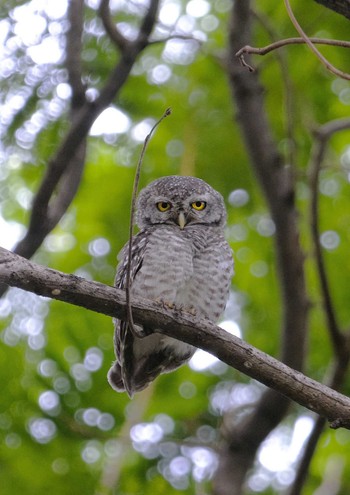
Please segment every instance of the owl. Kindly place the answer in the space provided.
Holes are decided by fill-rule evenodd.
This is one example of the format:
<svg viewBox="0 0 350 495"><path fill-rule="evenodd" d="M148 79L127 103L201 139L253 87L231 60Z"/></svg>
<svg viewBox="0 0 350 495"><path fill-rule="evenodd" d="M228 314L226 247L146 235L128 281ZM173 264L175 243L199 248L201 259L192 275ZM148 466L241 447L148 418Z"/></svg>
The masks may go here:
<svg viewBox="0 0 350 495"><path fill-rule="evenodd" d="M141 297L162 302L216 322L224 310L228 297L233 268L232 252L224 237L224 228L226 221L226 212L222 196L204 181L198 178L181 176L167 176L154 181L140 192L137 203L136 221L140 231L132 238L131 282L130 296ZM125 321L115 320L115 352L117 360L108 372L108 382L118 392L126 391L131 398L135 392L143 390L160 374L170 372L188 361L197 349L190 345L159 333L151 333L141 338L132 332ZM114 286L121 289L125 288L128 258L128 244L126 244L118 256L119 262Z"/></svg>

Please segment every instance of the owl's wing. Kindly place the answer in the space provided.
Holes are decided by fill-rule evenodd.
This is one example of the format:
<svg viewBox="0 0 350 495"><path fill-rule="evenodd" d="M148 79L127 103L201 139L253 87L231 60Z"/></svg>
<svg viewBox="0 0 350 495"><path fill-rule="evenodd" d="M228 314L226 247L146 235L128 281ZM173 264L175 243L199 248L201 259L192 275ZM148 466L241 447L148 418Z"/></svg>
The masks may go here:
<svg viewBox="0 0 350 495"><path fill-rule="evenodd" d="M135 236L133 237L132 248L131 257L132 255L130 278L132 283L133 279L134 280L137 273L140 269L142 265L144 252L146 247L149 236L149 230L145 230L140 232ZM125 289L127 276L127 271L129 248L129 243L126 243L118 255L118 259L119 263L117 269L115 280L115 284L114 284L116 288Z"/></svg>
<svg viewBox="0 0 350 495"><path fill-rule="evenodd" d="M134 361L133 356L133 347L134 337L126 321L115 319L114 324L115 328L114 339L115 352L117 360L111 368L108 374L108 380L110 384L115 390L120 391L126 390L131 397L133 393L130 381L134 370L132 369ZM140 232L133 237L132 250L131 270L130 275L131 285L137 273L141 268L143 262L143 258L149 235L148 229ZM127 243L118 255L119 262L115 280L115 288L125 289L127 277L127 272L129 244Z"/></svg>

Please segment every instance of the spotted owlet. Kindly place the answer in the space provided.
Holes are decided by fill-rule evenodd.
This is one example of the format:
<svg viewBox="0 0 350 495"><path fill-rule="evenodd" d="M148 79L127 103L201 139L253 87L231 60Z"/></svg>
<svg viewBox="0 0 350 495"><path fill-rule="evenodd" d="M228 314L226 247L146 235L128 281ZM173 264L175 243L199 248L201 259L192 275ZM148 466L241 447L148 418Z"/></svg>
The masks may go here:
<svg viewBox="0 0 350 495"><path fill-rule="evenodd" d="M233 272L232 252L224 237L226 214L223 198L220 194L201 179L181 176L167 176L154 181L140 192L137 204L137 222L140 232L133 237L131 269L131 296L138 296L173 304L185 311L195 312L197 316L216 322L224 309L228 298L230 283ZM115 351L117 359L110 370L108 376L109 383L117 391L126 391L130 396L146 387L161 373L170 372L189 360L196 350L193 346L156 332L142 338L136 337L131 331L125 321L115 320ZM128 256L128 244L126 244L118 256L119 261L115 283L116 288L125 288Z"/></svg>

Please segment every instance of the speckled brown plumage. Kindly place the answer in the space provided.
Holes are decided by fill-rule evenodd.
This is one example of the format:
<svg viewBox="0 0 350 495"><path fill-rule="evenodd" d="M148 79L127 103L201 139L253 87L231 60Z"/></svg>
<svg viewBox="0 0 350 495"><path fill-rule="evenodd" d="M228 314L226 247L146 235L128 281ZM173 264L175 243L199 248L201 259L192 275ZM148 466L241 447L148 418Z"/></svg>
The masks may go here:
<svg viewBox="0 0 350 495"><path fill-rule="evenodd" d="M170 176L156 180L140 192L138 200L137 221L140 231L133 239L131 271L131 295L139 296L155 300L162 300L191 311L195 310L196 314L216 322L223 311L228 297L230 283L233 272L232 252L224 237L223 232L226 220L226 213L222 196L202 180L192 177ZM192 346L163 335L155 333L141 339L134 336L124 321L115 320L115 350L117 359L107 376L111 385L117 391L127 391L130 396L144 388L160 374L175 369L190 359L195 351ZM128 253L128 244L120 252L115 285L119 288L125 288Z"/></svg>

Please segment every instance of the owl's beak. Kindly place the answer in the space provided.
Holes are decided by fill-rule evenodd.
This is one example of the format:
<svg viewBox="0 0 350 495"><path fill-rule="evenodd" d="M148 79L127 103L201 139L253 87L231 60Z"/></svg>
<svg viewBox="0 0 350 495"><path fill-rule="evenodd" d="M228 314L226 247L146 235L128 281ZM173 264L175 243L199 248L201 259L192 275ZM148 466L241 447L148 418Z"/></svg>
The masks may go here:
<svg viewBox="0 0 350 495"><path fill-rule="evenodd" d="M186 218L184 212L180 211L178 217L178 224L181 230L183 230L186 224Z"/></svg>

